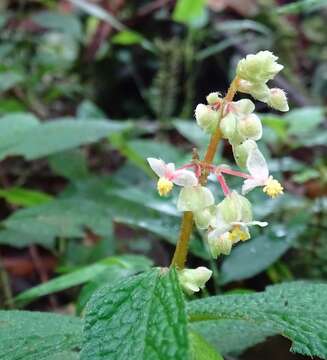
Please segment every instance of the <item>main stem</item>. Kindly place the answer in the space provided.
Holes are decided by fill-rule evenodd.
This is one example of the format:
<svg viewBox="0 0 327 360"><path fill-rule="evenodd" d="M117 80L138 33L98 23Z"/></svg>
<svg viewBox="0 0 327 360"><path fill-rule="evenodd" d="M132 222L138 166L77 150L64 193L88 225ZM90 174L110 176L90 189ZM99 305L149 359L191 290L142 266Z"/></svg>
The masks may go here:
<svg viewBox="0 0 327 360"><path fill-rule="evenodd" d="M193 224L193 213L189 211L183 212L183 214L179 238L176 246L174 255L170 266L175 266L179 269L184 269L188 251L190 237L192 232ZM204 159L204 163L211 164L217 151L217 147L222 137L219 125L211 137ZM224 99L224 102L228 102L232 101L237 91L239 80L240 79L236 76L232 82ZM205 185L207 181L207 175L204 171L204 176L201 176L200 181L200 185Z"/></svg>

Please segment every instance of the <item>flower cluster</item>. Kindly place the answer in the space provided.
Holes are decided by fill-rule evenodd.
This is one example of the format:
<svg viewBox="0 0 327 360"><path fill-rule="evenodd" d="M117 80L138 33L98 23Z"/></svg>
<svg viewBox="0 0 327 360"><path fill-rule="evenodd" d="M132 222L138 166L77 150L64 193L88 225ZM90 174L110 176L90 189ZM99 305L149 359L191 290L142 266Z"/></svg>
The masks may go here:
<svg viewBox="0 0 327 360"><path fill-rule="evenodd" d="M202 130L211 134L218 132L231 144L235 161L242 171L234 170L224 165L214 165L194 158L192 162L176 169L173 163L166 164L162 159L148 158L149 165L159 178L157 185L158 192L162 196L169 194L175 184L181 188L177 203L178 210L184 212L192 212L196 226L206 232L206 243L213 258L217 258L220 254L229 255L234 244L250 239L250 226L256 226L265 227L267 223L253 220L251 204L244 195L258 186L269 196L273 198L283 193L283 186L270 175L266 161L259 149L256 142L262 137L262 125L258 116L254 113L255 107L254 103L248 99L244 99L237 101L229 101L228 97L222 98L220 93L214 92L207 95L207 104L198 104L195 110L195 116L197 123ZM267 82L272 79L284 67L277 63L277 57L268 51L261 51L256 54L247 56L239 62L233 83L237 91L250 94L256 99L264 102L276 109L283 111L288 111L287 101L284 91L280 89L269 89ZM190 293L201 290L211 275L211 271L203 267L195 269L184 269L179 271L180 281L186 292ZM224 198L216 204L212 193L206 185L207 177L210 173L214 175L224 194ZM238 176L244 179L241 194L234 190L230 190L225 179L226 175Z"/></svg>

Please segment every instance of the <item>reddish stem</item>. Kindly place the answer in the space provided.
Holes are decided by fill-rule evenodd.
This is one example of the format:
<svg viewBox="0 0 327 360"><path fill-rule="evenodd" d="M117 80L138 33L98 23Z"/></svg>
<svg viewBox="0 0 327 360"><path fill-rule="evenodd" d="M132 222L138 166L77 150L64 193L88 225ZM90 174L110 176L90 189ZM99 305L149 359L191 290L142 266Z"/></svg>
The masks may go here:
<svg viewBox="0 0 327 360"><path fill-rule="evenodd" d="M229 195L230 194L230 190L222 174L217 174L217 179L220 184L221 187L225 196Z"/></svg>

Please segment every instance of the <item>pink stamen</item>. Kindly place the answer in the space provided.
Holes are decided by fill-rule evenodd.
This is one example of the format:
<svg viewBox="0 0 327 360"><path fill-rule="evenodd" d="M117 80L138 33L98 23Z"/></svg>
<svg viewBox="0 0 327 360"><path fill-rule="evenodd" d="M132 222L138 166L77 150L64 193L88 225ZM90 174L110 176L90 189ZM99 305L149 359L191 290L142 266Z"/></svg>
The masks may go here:
<svg viewBox="0 0 327 360"><path fill-rule="evenodd" d="M230 194L230 190L222 174L217 174L217 179L220 185L225 196L226 196Z"/></svg>

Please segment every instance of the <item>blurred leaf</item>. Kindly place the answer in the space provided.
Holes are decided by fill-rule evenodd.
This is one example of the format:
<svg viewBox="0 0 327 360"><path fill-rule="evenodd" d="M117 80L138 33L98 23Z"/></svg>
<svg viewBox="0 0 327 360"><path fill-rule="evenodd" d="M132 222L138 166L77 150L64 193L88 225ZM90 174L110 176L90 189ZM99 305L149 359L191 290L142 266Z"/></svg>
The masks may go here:
<svg viewBox="0 0 327 360"><path fill-rule="evenodd" d="M144 37L140 34L134 31L129 30L125 30L118 33L111 38L111 41L116 44L125 45L141 44L144 39Z"/></svg>
<svg viewBox="0 0 327 360"><path fill-rule="evenodd" d="M264 35L268 37L271 37L271 30L266 26L259 22L251 20L228 20L230 21L227 21L219 22L216 28L220 31L234 32L241 33L245 31L246 30L250 30L255 31Z"/></svg>
<svg viewBox="0 0 327 360"><path fill-rule="evenodd" d="M253 346L266 340L267 337L276 335L276 331L268 326L264 327L264 326L249 322L245 320L229 320L221 319L217 321L214 320L197 322L191 323L190 328L202 335L204 339L215 347L215 349L223 355L230 354L237 354L241 353L248 348Z"/></svg>
<svg viewBox="0 0 327 360"><path fill-rule="evenodd" d="M301 172L293 175L292 178L292 180L298 183L302 184L310 180L314 179L319 178L320 174L316 169L312 168L307 168Z"/></svg>
<svg viewBox="0 0 327 360"><path fill-rule="evenodd" d="M7 71L5 72L0 72L0 93L8 90L20 83L24 81L24 77L22 74L12 71Z"/></svg>
<svg viewBox="0 0 327 360"><path fill-rule="evenodd" d="M0 311L0 340L1 344L0 351L0 358L3 360L16 360L20 359L29 360L36 360L75 359L74 355L78 350L82 341L82 323L80 319L68 316L48 313L21 311Z"/></svg>
<svg viewBox="0 0 327 360"><path fill-rule="evenodd" d="M293 110L288 113L283 117L285 121L289 124L288 133L292 135L300 136L305 135L312 130L322 123L324 119L324 115L323 108L319 107L304 107L306 108L301 108Z"/></svg>
<svg viewBox="0 0 327 360"><path fill-rule="evenodd" d="M200 149L205 148L207 145L209 141L209 135L204 133L198 126L195 122L194 120L190 121L178 119L174 121L174 125L179 132L187 139Z"/></svg>
<svg viewBox="0 0 327 360"><path fill-rule="evenodd" d="M194 360L223 360L223 358L216 351L202 336L197 333L193 331L192 330L189 334L191 350L191 359Z"/></svg>
<svg viewBox="0 0 327 360"><path fill-rule="evenodd" d="M105 10L101 7L97 5L86 0L69 0L71 3L80 8L88 14L104 21L108 23L115 29L121 31L125 29L125 26L120 22L109 12Z"/></svg>
<svg viewBox="0 0 327 360"><path fill-rule="evenodd" d="M56 30L63 33L71 36L79 40L83 39L82 38L82 27L78 17L72 14L69 14L52 11L42 11L32 16L32 21L43 27L47 29Z"/></svg>
<svg viewBox="0 0 327 360"><path fill-rule="evenodd" d="M101 120L85 121L85 122L74 120L59 119L59 120L43 123L36 126L29 126L24 131L21 129L17 130L18 121L10 131L6 129L8 138L6 146L0 147L0 159L10 155L22 155L27 159L34 159L77 147L84 144L88 144L97 141L114 133L125 130L129 125L118 122ZM0 120L0 129L1 124L4 120Z"/></svg>
<svg viewBox="0 0 327 360"><path fill-rule="evenodd" d="M9 246L20 248L26 247L32 244L38 244L43 246L43 247L51 249L54 245L54 240L53 236L44 234L39 234L35 233L29 234L28 232L24 232L13 229L5 229L0 231L0 244L3 244Z"/></svg>
<svg viewBox="0 0 327 360"><path fill-rule="evenodd" d="M45 283L23 292L18 295L15 299L16 302L23 303L29 302L39 297L51 294L55 292L61 291L74 286L80 285L96 278L103 273L107 271L112 271L116 268L123 270L128 270L129 274L131 274L136 271L144 271L151 266L151 261L141 256L130 256L127 255L123 256L109 257L91 265L86 266L69 273L55 278ZM134 266L136 262L137 267ZM137 262L134 261L136 258Z"/></svg>
<svg viewBox="0 0 327 360"><path fill-rule="evenodd" d="M265 234L257 236L255 238L243 243L239 244L224 260L221 267L220 278L219 280L221 284L225 284L234 281L246 279L254 276L267 268L277 260L289 249L300 234L304 231L309 218L309 214L300 214L284 225L273 225L272 228L265 232Z"/></svg>
<svg viewBox="0 0 327 360"><path fill-rule="evenodd" d="M308 12L317 10L322 7L327 6L326 1L327 0L300 0L296 1L292 2L294 3L284 5L279 7L275 10L277 13L281 15L296 14L303 12Z"/></svg>
<svg viewBox="0 0 327 360"><path fill-rule="evenodd" d="M178 0L175 6L172 16L173 21L184 23L190 25L196 21L199 18L203 17L205 9L206 4L205 0Z"/></svg>
<svg viewBox="0 0 327 360"><path fill-rule="evenodd" d="M50 202L53 198L52 196L45 193L39 191L31 190L26 189L17 187L12 187L14 188L0 189L0 197L2 197L8 202L15 205L26 207L32 207L37 205L44 204Z"/></svg>
<svg viewBox="0 0 327 360"><path fill-rule="evenodd" d="M114 286L107 286L99 290L91 299L87 307L84 328L85 339L81 353L81 360L91 359L95 360L108 359L114 360L123 359L138 360L158 358L169 360L186 359L188 355L188 344L187 323L185 311L184 298L179 285L175 270L162 272L158 268L153 270L130 278ZM115 335L115 341L111 341L113 331Z"/></svg>
<svg viewBox="0 0 327 360"><path fill-rule="evenodd" d="M86 160L85 155L80 149L74 149L68 151L62 152L52 155L48 158L49 164L51 168L55 173L64 177L72 181L79 180L88 177L89 173Z"/></svg>
<svg viewBox="0 0 327 360"><path fill-rule="evenodd" d="M216 320L216 321L227 320L241 320L245 321L249 324L257 325L258 330L276 332L292 340L292 346L291 351L310 356L318 356L325 359L327 355L327 331L325 326L327 319L327 313L321 311L327 299L327 285L323 284L312 284L304 282L293 282L267 287L266 291L254 294L230 295L226 295L214 296L199 300L192 301L187 304L187 312L191 323L199 322L202 324L207 321ZM246 331L242 337L247 337Z"/></svg>
<svg viewBox="0 0 327 360"><path fill-rule="evenodd" d="M92 119L98 119L102 120L106 117L104 112L91 101L87 100L83 100L79 105L76 112L78 118L87 120Z"/></svg>

